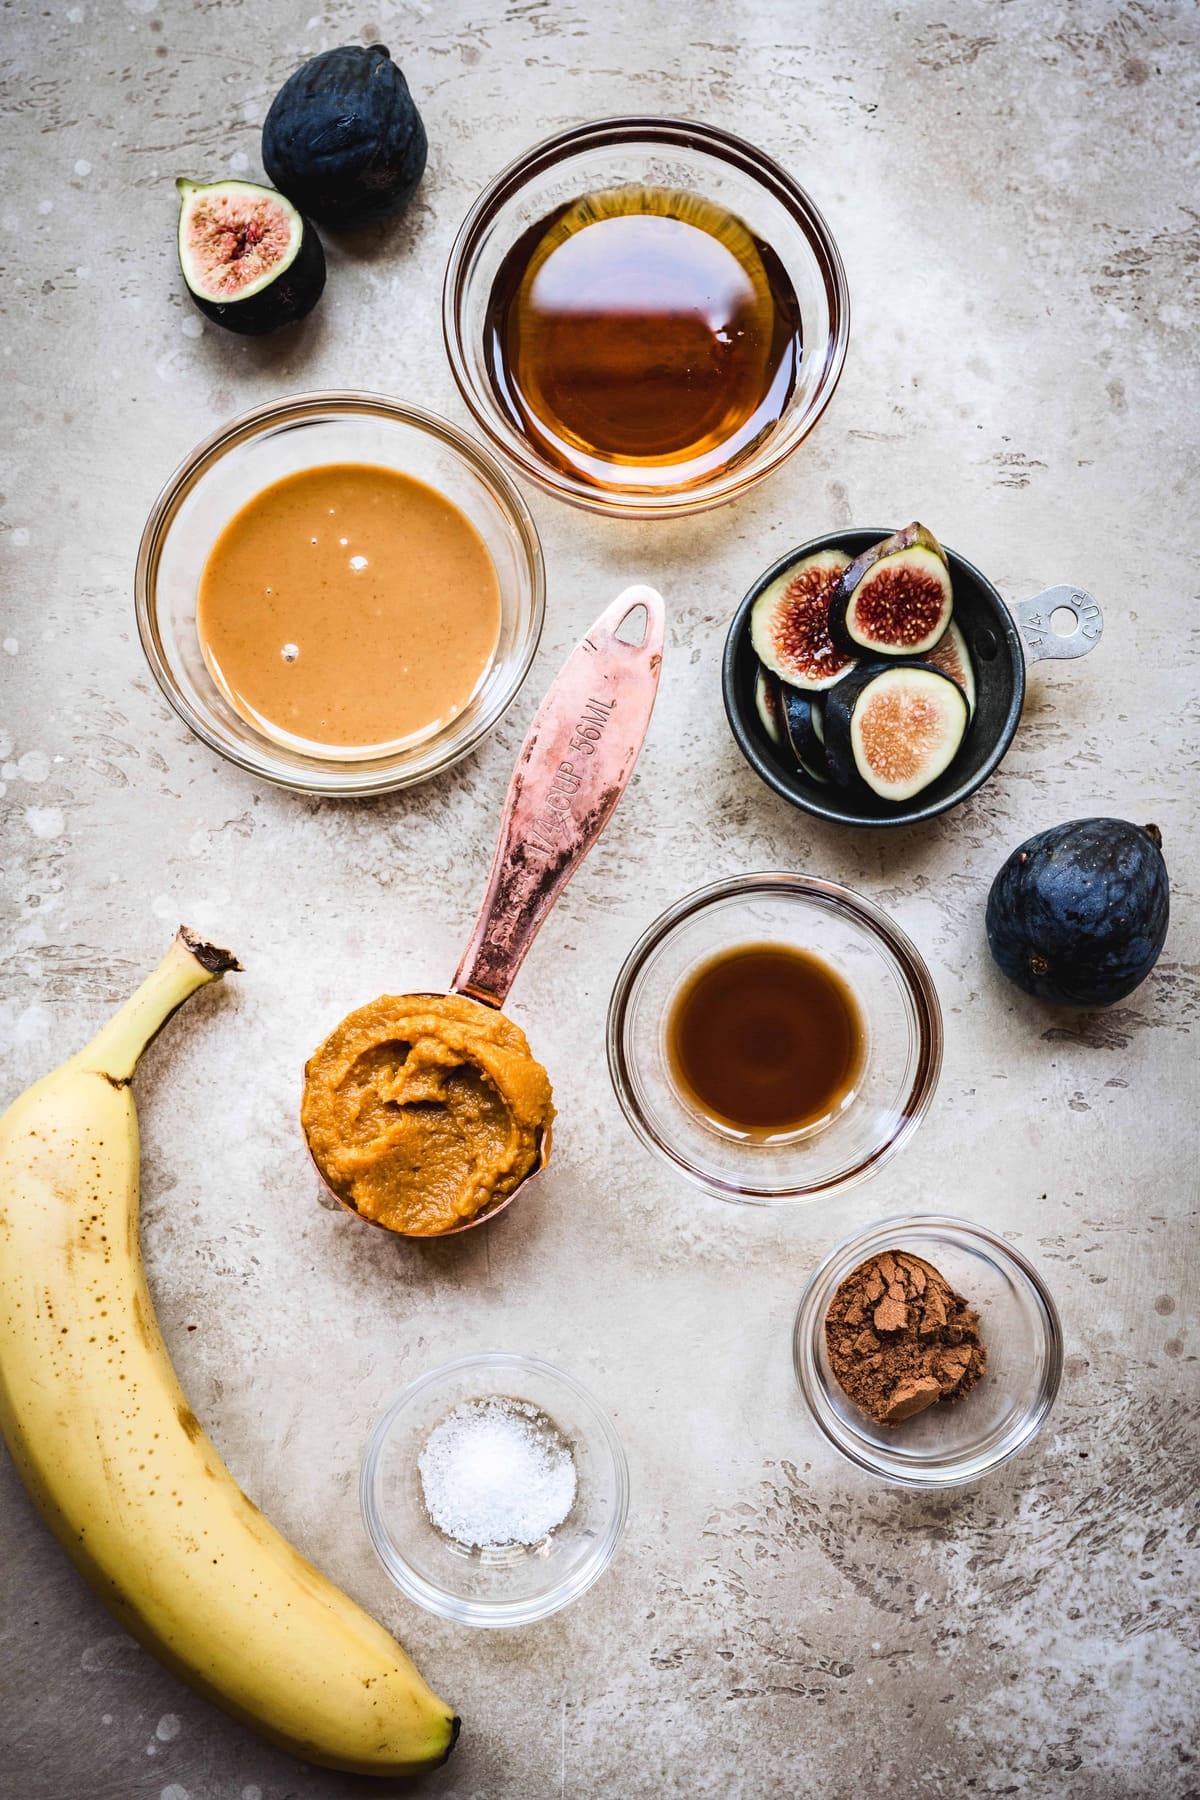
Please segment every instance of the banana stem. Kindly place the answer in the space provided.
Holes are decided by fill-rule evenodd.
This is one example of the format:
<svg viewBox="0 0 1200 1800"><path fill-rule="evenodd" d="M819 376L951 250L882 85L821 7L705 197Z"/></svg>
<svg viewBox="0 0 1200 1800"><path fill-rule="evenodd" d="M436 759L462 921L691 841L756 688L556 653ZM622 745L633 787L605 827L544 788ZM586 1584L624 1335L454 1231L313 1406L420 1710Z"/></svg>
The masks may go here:
<svg viewBox="0 0 1200 1800"><path fill-rule="evenodd" d="M200 987L220 977L228 970L239 970L242 966L231 953L207 942L183 925L163 960L85 1048L70 1060L75 1066L98 1072L114 1082L130 1081L146 1048L178 1008Z"/></svg>

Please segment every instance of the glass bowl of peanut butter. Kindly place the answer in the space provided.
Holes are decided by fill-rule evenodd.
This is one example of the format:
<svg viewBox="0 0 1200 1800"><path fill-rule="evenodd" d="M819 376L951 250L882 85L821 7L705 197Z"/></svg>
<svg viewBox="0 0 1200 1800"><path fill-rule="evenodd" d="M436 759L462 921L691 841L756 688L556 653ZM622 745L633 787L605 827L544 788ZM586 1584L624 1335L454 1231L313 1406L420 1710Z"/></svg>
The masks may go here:
<svg viewBox="0 0 1200 1800"><path fill-rule="evenodd" d="M237 418L198 446L171 478L150 512L139 551L134 588L139 632L150 668L172 707L201 740L250 773L301 792L364 796L403 787L436 775L469 753L500 719L520 688L538 646L544 611L544 572L538 535L525 502L493 457L446 421L381 395L329 392L288 397Z"/></svg>

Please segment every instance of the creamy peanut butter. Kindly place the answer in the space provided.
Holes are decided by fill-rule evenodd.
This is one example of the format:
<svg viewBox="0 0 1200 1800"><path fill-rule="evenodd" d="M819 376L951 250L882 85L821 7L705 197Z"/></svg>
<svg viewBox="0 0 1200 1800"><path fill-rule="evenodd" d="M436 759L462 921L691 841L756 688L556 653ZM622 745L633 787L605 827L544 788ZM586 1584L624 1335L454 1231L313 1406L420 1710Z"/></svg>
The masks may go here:
<svg viewBox="0 0 1200 1800"><path fill-rule="evenodd" d="M430 735L465 709L490 667L500 638L500 585L490 553L474 525L447 496L396 469L366 464L328 464L299 471L259 491L228 523L207 557L197 600L197 632L210 674L239 714L263 734L316 754L366 757Z"/></svg>

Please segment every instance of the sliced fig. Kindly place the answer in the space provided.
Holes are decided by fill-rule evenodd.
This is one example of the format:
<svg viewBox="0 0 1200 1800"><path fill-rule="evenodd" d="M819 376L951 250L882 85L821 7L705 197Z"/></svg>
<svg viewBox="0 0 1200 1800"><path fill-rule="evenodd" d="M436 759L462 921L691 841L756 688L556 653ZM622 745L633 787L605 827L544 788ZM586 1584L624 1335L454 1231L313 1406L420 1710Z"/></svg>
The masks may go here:
<svg viewBox="0 0 1200 1800"><path fill-rule="evenodd" d="M793 687L817 692L831 686L851 668L854 654L841 651L832 643L829 631L829 599L850 560L842 550L827 549L808 556L776 578L754 602L750 619L751 645L763 666Z"/></svg>
<svg viewBox="0 0 1200 1800"><path fill-rule="evenodd" d="M203 185L181 178L175 183L180 196L177 253L191 299L206 317L240 335L262 335L304 318L318 302L326 281L325 253L315 230L282 194L255 184L233 180Z"/></svg>
<svg viewBox="0 0 1200 1800"><path fill-rule="evenodd" d="M814 780L824 782L830 778L823 737L823 728L817 724L821 703L817 696L780 683L782 710L786 739L800 768Z"/></svg>
<svg viewBox="0 0 1200 1800"><path fill-rule="evenodd" d="M849 787L863 784L881 799L897 804L912 799L932 783L949 767L963 740L969 717L966 696L955 680L926 662L911 660L906 662L876 663L855 671L828 694L825 710L826 752L834 779Z"/></svg>
<svg viewBox="0 0 1200 1800"><path fill-rule="evenodd" d="M823 701L814 702L812 710L812 723L815 734L819 743L823 749L825 742L824 709Z"/></svg>
<svg viewBox="0 0 1200 1800"><path fill-rule="evenodd" d="M784 747L785 735L779 682L774 675L760 666L756 676L754 697L756 711L767 737L776 747Z"/></svg>
<svg viewBox="0 0 1200 1800"><path fill-rule="evenodd" d="M962 688L967 701L969 713L974 714L976 699L976 682L973 663L963 634L956 623L951 621L944 636L932 650L924 654L922 659L946 674Z"/></svg>
<svg viewBox="0 0 1200 1800"><path fill-rule="evenodd" d="M936 646L947 629L952 614L952 589L947 560L940 544L926 528L916 522L867 550L844 570L830 599L829 627L833 642L848 656L917 657Z"/></svg>

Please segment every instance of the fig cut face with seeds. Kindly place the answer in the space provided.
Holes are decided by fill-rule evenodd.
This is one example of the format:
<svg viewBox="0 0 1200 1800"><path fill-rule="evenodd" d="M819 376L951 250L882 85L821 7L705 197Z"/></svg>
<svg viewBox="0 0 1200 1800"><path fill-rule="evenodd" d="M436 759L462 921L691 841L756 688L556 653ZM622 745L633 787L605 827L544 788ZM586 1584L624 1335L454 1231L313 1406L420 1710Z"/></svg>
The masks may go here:
<svg viewBox="0 0 1200 1800"><path fill-rule="evenodd" d="M776 748L782 747L785 740L780 683L774 675L760 666L756 672L755 689L755 708L767 737Z"/></svg>
<svg viewBox="0 0 1200 1800"><path fill-rule="evenodd" d="M749 621L752 648L763 667L793 687L812 692L832 687L854 665L854 653L837 647L830 636L830 599L851 559L839 549L826 549L805 558L772 581L754 603Z"/></svg>
<svg viewBox="0 0 1200 1800"><path fill-rule="evenodd" d="M971 714L976 710L976 682L973 662L964 636L957 623L952 620L945 634L933 650L926 652L923 659L955 681L963 691Z"/></svg>
<svg viewBox="0 0 1200 1800"><path fill-rule="evenodd" d="M833 690L826 703L826 750L834 777L849 788L862 784L884 801L900 803L913 799L946 771L961 745L970 718L965 694L954 680L926 662L876 663L856 672Z"/></svg>
<svg viewBox="0 0 1200 1800"><path fill-rule="evenodd" d="M181 177L175 184L180 197L177 244L181 269L192 301L207 318L240 335L261 335L302 319L319 300L327 277L324 253L317 234L284 195L252 183L235 180L200 185Z"/></svg>
<svg viewBox="0 0 1200 1800"><path fill-rule="evenodd" d="M916 522L864 552L842 572L829 601L829 626L833 643L849 656L918 657L937 646L950 624L953 603L950 574L944 550L930 531Z"/></svg>

